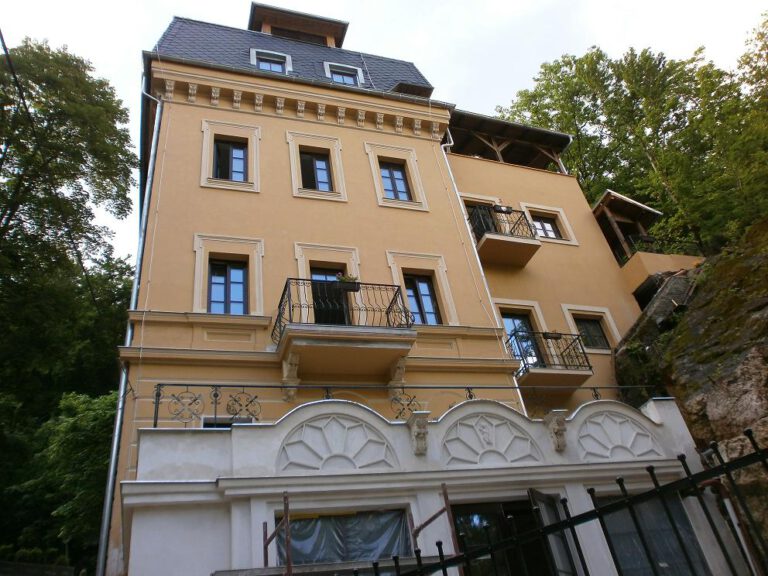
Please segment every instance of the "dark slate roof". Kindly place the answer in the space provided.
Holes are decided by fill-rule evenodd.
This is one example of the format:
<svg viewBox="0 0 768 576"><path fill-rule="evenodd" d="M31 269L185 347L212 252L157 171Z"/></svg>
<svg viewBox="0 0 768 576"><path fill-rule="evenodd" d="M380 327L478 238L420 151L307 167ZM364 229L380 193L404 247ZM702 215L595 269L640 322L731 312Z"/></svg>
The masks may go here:
<svg viewBox="0 0 768 576"><path fill-rule="evenodd" d="M210 66L259 75L275 75L256 70L250 61L250 48L290 54L292 61L292 76L297 79L313 82L332 83L325 75L323 61L358 67L363 70L366 82L363 88L384 92L396 91L414 93L408 86L413 86L425 96L431 95L432 87L413 63L337 48L332 48L257 32L175 17L157 44L154 51L161 58L177 59L205 66Z"/></svg>

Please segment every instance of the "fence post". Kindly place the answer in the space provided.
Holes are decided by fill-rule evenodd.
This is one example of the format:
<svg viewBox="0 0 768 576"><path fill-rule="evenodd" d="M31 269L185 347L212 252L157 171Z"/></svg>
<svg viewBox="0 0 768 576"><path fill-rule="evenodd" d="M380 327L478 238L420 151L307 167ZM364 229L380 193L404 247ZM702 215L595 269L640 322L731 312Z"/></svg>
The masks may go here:
<svg viewBox="0 0 768 576"><path fill-rule="evenodd" d="M696 482L692 477L691 471L688 465L684 454L681 454L677 457L681 464L690 486L699 503L721 551L728 565L730 572L735 576L737 573L732 561L720 534L704 501L699 488Z"/></svg>

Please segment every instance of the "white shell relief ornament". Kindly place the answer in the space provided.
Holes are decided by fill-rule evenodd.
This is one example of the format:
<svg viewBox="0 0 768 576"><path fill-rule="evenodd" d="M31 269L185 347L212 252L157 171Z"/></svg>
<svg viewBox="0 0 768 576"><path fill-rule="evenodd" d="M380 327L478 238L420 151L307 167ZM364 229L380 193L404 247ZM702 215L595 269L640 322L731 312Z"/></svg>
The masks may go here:
<svg viewBox="0 0 768 576"><path fill-rule="evenodd" d="M447 432L443 442L443 455L446 466L479 465L503 465L512 463L541 462L540 452L528 434L508 420L491 414L482 414L463 418L454 424Z"/></svg>
<svg viewBox="0 0 768 576"><path fill-rule="evenodd" d="M578 433L578 444L582 459L587 461L596 460L624 460L640 458L650 458L662 456L662 452L650 432L639 423L622 414L611 412L605 412L591 416L583 422Z"/></svg>
<svg viewBox="0 0 768 576"><path fill-rule="evenodd" d="M278 469L282 471L317 470L344 470L395 469L399 466L393 449L383 436L370 425L356 418L344 415L332 415L318 418L306 422L293 431L285 440L280 450L278 458Z"/></svg>

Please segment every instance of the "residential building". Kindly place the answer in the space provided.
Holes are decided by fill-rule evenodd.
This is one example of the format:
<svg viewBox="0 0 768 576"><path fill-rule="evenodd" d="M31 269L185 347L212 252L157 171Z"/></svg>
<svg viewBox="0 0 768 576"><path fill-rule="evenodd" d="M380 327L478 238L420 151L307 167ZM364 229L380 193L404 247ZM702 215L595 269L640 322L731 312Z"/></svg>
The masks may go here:
<svg viewBox="0 0 768 576"><path fill-rule="evenodd" d="M455 528L443 514L414 537L412 531L442 507L441 483L445 482L456 526L512 512L525 523L535 520L528 489L536 489L552 514L560 514L556 498L567 496L574 514L593 507L586 488L594 485L605 499L617 494L610 479L622 474L635 491L649 484L644 468L652 463L662 481L680 477L676 454L697 455L674 401L657 398L638 410L618 402L611 352L641 312L599 221L559 159L571 140L567 135L471 113L431 98L432 87L414 64L343 48L347 23L253 3L247 30L175 17L153 51L144 53L146 75L141 177L144 194L139 272L127 345L120 350L126 369L107 565L109 574L204 574L287 562L338 562L392 555L435 554L438 539L453 553ZM610 544L597 526L579 526L591 574L611 574ZM697 562L716 573L722 561L710 547L692 540ZM292 515L289 553L282 534L265 546L263 540L287 514ZM531 564L564 561L561 548L532 552ZM698 530L701 517L681 520L689 531ZM675 514L685 516L685 503L675 502Z"/></svg>

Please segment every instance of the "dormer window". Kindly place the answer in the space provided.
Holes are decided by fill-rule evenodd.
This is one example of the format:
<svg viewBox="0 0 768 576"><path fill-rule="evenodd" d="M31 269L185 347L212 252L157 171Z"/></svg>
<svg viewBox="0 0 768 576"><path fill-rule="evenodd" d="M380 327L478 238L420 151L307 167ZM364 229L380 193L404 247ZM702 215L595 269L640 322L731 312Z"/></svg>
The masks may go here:
<svg viewBox="0 0 768 576"><path fill-rule="evenodd" d="M325 76L335 83L342 84L348 86L359 86L365 83L363 73L361 69L353 66L324 62Z"/></svg>
<svg viewBox="0 0 768 576"><path fill-rule="evenodd" d="M291 56L286 54L255 49L251 49L251 64L255 66L259 71L271 72L279 74L286 74L292 71L292 65Z"/></svg>

